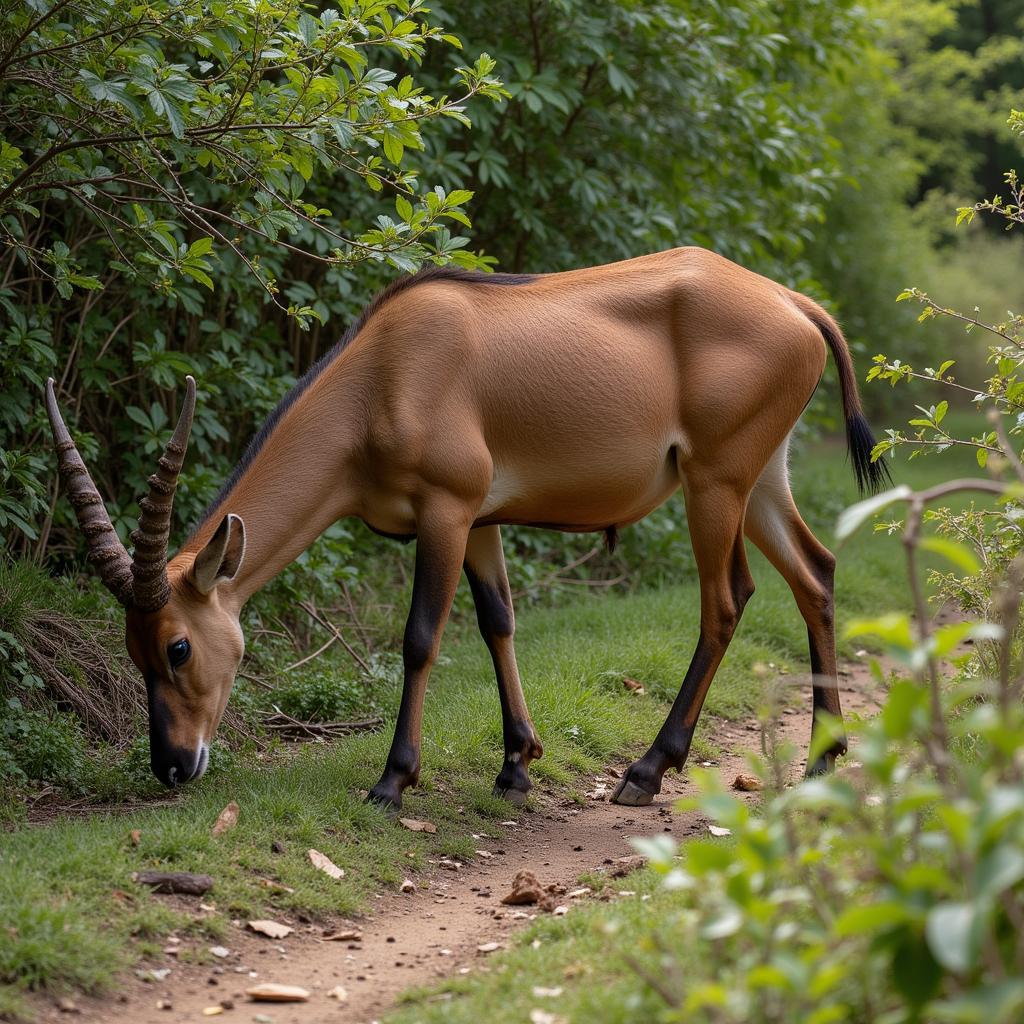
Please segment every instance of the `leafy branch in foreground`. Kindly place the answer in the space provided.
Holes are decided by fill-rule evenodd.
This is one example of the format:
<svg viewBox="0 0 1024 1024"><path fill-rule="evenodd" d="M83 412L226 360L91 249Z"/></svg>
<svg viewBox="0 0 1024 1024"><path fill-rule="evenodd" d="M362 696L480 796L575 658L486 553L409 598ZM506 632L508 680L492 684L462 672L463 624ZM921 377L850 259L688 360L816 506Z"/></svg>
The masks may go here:
<svg viewBox="0 0 1024 1024"><path fill-rule="evenodd" d="M663 971L655 990L673 1010L666 1019L767 1024L948 1021L1008 1024L1024 1012L1024 818L1024 678L1015 637L1024 579L1024 557L1016 559L997 598L1001 622L957 622L931 629L918 576L919 530L927 505L968 488L1001 494L1007 486L993 480L954 480L921 493L900 487L849 509L839 529L847 535L891 502L905 502L910 507L904 540L915 605L915 616L897 613L851 624L849 634L879 638L904 671L892 680L880 714L856 728L855 766L785 789L785 760L794 753L777 742L777 714L770 714L764 727L766 757L753 762L770 795L758 809L723 789L717 773L697 773L700 796L687 803L732 832L733 841L690 840L681 849L668 837L636 841L670 889L679 890L683 909L660 925L674 936L670 945L657 932L649 941L660 951ZM966 638L991 640L1000 646L999 671L944 687L938 663ZM679 958L680 930L685 936L686 960Z"/></svg>
<svg viewBox="0 0 1024 1024"><path fill-rule="evenodd" d="M282 309L274 279L253 247L267 241L336 267L374 259L410 271L426 260L479 264L446 225L470 225L462 208L472 194L465 190L422 189L408 155L424 147L423 130L430 121L453 119L469 127L465 104L476 95L496 99L504 95L487 54L454 71L457 96L432 96L387 65L421 62L429 44L459 48L459 39L429 21L424 0L345 0L315 15L299 0L154 1L142 7L126 0L45 3L34 0L5 17L0 34L0 239L20 263L50 280L65 299L74 288L99 289L104 280L82 270L72 241L37 230L47 202L70 203L86 214L96 237L109 243L113 271L150 276L160 290L172 294L179 276L213 289L211 258L228 252L241 261ZM393 194L394 213L380 213L372 227L348 231L333 212L305 199L306 186L316 174L346 174L373 192ZM287 310L304 322L317 314L313 307L291 305Z"/></svg>
<svg viewBox="0 0 1024 1024"><path fill-rule="evenodd" d="M900 359L878 354L866 379L886 382L893 388L924 380L948 396L928 406L916 405L917 414L908 421L912 431L889 429L873 450L873 458L892 457L901 448L909 449L910 459L923 455L937 455L954 448L972 449L979 466L997 475L1008 466L1020 472L1020 452L1024 435L1024 315L1008 310L1006 320L997 323L984 320L977 308L967 313L945 306L918 288L907 288L897 296L897 301L915 300L923 306L918 322L945 319L960 323L968 333L981 332L994 339L988 348L989 376L981 383L964 383L954 376L955 361L947 358L935 368L916 369ZM926 539L925 543L958 561L962 574L932 572L929 577L941 599L952 599L966 613L987 616L993 611L995 590L1024 546L1024 505L1018 488L992 509L938 507L924 512L924 520L936 526L939 536ZM1017 175L1012 171L1005 176L1011 190L1012 203L998 198L958 210L957 223L969 222L977 211L993 212L1006 219L1008 228L1024 223L1024 207ZM966 401L988 416L969 431L951 425L946 414ZM1017 133L1024 133L1024 116L1014 110L1009 124ZM900 531L904 524L900 520L876 524L876 529ZM991 652L982 644L978 652L982 663Z"/></svg>

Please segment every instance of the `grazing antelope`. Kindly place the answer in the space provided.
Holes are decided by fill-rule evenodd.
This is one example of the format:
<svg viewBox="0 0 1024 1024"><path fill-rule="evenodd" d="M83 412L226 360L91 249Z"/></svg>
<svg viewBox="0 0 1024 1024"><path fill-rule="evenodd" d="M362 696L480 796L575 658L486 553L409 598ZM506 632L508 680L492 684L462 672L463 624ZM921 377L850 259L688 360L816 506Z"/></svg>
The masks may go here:
<svg viewBox="0 0 1024 1024"><path fill-rule="evenodd" d="M238 618L243 604L341 517L356 516L381 535L417 540L412 602L404 636L404 687L391 750L370 799L396 808L419 774L423 696L462 569L468 577L483 637L493 658L501 703L505 754L495 792L521 804L530 788L528 766L543 754L521 688L513 645L514 617L499 531L500 524L523 524L567 531L615 531L646 516L682 487L700 584L700 638L673 708L649 751L624 774L613 799L632 806L651 803L666 770L683 768L706 693L754 587L745 557L745 533L789 582L809 632L815 729L820 711L839 717L833 620L833 556L813 537L794 504L787 477L788 436L819 381L830 349L838 367L850 455L860 488L877 488L886 471L870 458L873 441L861 409L850 353L836 322L812 300L701 248L682 248L599 267L539 276L473 273L446 267L399 279L375 298L335 348L305 375L272 413L181 552L167 561L172 502L195 407L195 382L189 377L181 416L142 502L133 558L120 543L58 410L51 379L45 396L64 481L99 574L126 609L127 649L145 679L148 696L152 769L166 785L201 776L245 646ZM838 739L809 770L826 771L846 746Z"/></svg>

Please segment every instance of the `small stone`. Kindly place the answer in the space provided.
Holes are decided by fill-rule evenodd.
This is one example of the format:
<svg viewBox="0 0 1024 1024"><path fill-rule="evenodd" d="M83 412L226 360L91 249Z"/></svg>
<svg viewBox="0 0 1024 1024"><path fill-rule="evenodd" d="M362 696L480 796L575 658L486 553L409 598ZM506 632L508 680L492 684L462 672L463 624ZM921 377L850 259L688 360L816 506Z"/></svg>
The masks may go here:
<svg viewBox="0 0 1024 1024"><path fill-rule="evenodd" d="M340 1003L346 1003L348 1000L348 994L346 990L342 985L336 986L327 993L328 998L334 999Z"/></svg>
<svg viewBox="0 0 1024 1024"><path fill-rule="evenodd" d="M610 873L611 877L616 878L624 877L634 871L644 867L647 861L644 855L634 854L624 856L617 859L613 863Z"/></svg>
<svg viewBox="0 0 1024 1024"><path fill-rule="evenodd" d="M527 905L540 903L544 898L545 894L535 874L527 870L516 873L512 883L512 891L501 899L501 903L508 905Z"/></svg>
<svg viewBox="0 0 1024 1024"><path fill-rule="evenodd" d="M301 987L271 983L265 983L246 990L246 994L252 1001L283 1002L307 1002L311 994L307 990Z"/></svg>
<svg viewBox="0 0 1024 1024"><path fill-rule="evenodd" d="M416 886L410 878L405 878L400 885L400 892L408 894L416 892Z"/></svg>
<svg viewBox="0 0 1024 1024"><path fill-rule="evenodd" d="M763 783L757 776L747 773L738 773L733 782L733 788L739 791L749 792L760 791L763 787Z"/></svg>
<svg viewBox="0 0 1024 1024"><path fill-rule="evenodd" d="M494 952L501 948L501 944L497 942L489 942L478 945L477 949L479 953L486 955Z"/></svg>
<svg viewBox="0 0 1024 1024"><path fill-rule="evenodd" d="M210 954L220 959L227 958L230 954L230 950L222 946L209 947Z"/></svg>
<svg viewBox="0 0 1024 1024"><path fill-rule="evenodd" d="M61 1013L77 1014L81 1011L71 998L63 997L58 1000L58 1006Z"/></svg>

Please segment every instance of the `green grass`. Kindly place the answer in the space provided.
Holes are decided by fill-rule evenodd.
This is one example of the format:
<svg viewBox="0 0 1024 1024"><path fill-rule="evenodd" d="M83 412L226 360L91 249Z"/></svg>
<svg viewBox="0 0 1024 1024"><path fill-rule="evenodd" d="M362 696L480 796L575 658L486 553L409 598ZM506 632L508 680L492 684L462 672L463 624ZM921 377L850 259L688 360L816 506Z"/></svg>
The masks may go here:
<svg viewBox="0 0 1024 1024"><path fill-rule="evenodd" d="M665 1006L641 981L626 957L656 977L662 972L658 951L650 944L652 912L656 911L663 937L680 959L687 953L676 944L672 931L672 917L683 901L679 896L658 890L656 876L645 869L612 886L635 894L608 902L574 903L569 915L559 918L543 918L519 933L511 950L488 958L486 973L457 977L430 988L411 990L404 995L399 1008L387 1017L388 1024L472 1024L485 1019L491 1024L522 1024L534 1009L553 1014L560 1020L606 1024L632 1024L666 1019ZM561 990L557 996L533 994L534 989Z"/></svg>
<svg viewBox="0 0 1024 1024"><path fill-rule="evenodd" d="M490 661L482 644L465 622L452 623L426 702L422 788L407 797L405 813L437 822L438 836L408 833L360 798L383 766L391 729L260 761L240 759L177 795L172 805L58 820L45 826L21 826L0 839L0 1012L10 1012L25 988L98 990L172 928L219 930L227 918L280 909L325 916L353 912L366 906L370 893L422 868L429 854L460 849L471 832L489 830L511 810L489 795L501 758L500 720ZM589 596L555 609L526 609L519 615L518 652L528 700L545 748L545 757L532 769L535 780L564 789L614 756L637 753L652 739L687 667L697 636L699 595L692 571L681 571L679 585L629 594ZM738 716L752 709L761 695L754 667L766 662L806 672L806 634L787 587L756 552L750 560L758 588L707 701L706 715ZM841 550L837 586L840 620L900 605L906 593L898 541L864 532ZM840 449L828 446L794 456L796 490L807 517L828 544L836 513L855 496ZM213 874L217 912L200 927L131 882L131 872L156 867ZM344 881L333 881L309 868L305 853L315 846L347 871ZM209 830L222 806L234 798L242 809L237 829L214 839ZM916 486L933 480L935 467L918 461L902 477ZM647 698L626 696L620 682L625 674L645 681ZM714 724L705 716L695 752L709 752ZM565 926L568 935L599 925L574 914ZM273 895L258 879L275 878L296 892ZM581 957L602 945L591 936ZM283 855L271 851L275 839L287 845ZM137 847L128 842L133 828L142 835ZM536 985L550 971L527 973Z"/></svg>

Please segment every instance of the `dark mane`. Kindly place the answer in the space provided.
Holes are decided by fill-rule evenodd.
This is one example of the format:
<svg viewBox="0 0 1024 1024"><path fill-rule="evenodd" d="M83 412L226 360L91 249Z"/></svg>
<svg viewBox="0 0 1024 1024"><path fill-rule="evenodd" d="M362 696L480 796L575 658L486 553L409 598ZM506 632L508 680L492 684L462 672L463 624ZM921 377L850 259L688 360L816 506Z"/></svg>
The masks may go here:
<svg viewBox="0 0 1024 1024"><path fill-rule="evenodd" d="M478 272L450 266L428 268L411 275L397 278L376 294L336 344L323 355L294 385L271 412L262 426L249 442L221 490L202 516L200 526L211 518L223 504L260 451L284 415L318 377L348 346L358 335L373 314L394 296L420 284L436 280L443 280L475 284L506 285L520 285L534 280L534 275Z"/></svg>

